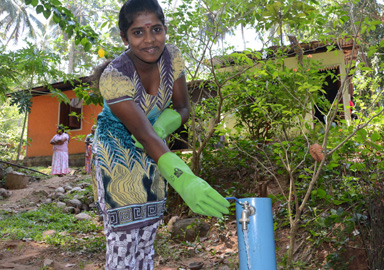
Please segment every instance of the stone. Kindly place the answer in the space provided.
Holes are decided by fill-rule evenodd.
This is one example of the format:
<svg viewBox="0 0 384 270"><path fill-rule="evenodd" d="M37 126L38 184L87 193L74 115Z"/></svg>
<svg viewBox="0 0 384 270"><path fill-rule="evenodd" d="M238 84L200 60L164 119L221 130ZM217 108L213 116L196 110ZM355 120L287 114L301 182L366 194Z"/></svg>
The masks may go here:
<svg viewBox="0 0 384 270"><path fill-rule="evenodd" d="M48 193L44 190L37 190L39 191L34 191L33 190L32 195L37 196L41 198L44 198L48 197Z"/></svg>
<svg viewBox="0 0 384 270"><path fill-rule="evenodd" d="M45 259L43 263L44 267L51 267L53 265L54 261L50 259Z"/></svg>
<svg viewBox="0 0 384 270"><path fill-rule="evenodd" d="M75 208L71 206L69 207L67 207L63 210L67 213L71 213L71 214L75 213Z"/></svg>
<svg viewBox="0 0 384 270"><path fill-rule="evenodd" d="M196 237L205 237L208 233L210 229L210 225L198 218L186 218L188 219L177 220L173 225L170 231L171 235L171 237L177 240L184 241L188 241L192 242L196 240Z"/></svg>
<svg viewBox="0 0 384 270"><path fill-rule="evenodd" d="M12 192L3 188L0 188L0 196L4 198L4 199L10 197L12 194Z"/></svg>
<svg viewBox="0 0 384 270"><path fill-rule="evenodd" d="M69 185L65 185L64 188L65 191L69 191L73 189L73 187Z"/></svg>
<svg viewBox="0 0 384 270"><path fill-rule="evenodd" d="M64 194L65 193L65 189L62 187L58 187L55 191L55 192Z"/></svg>
<svg viewBox="0 0 384 270"><path fill-rule="evenodd" d="M50 198L47 199L43 202L47 204L52 203L52 199Z"/></svg>
<svg viewBox="0 0 384 270"><path fill-rule="evenodd" d="M9 172L11 173L7 173L6 178L5 184L6 188L11 189L23 189L27 187L27 185L29 182L30 177L27 176L23 174L15 172Z"/></svg>
<svg viewBox="0 0 384 270"><path fill-rule="evenodd" d="M81 207L82 210L85 211L89 211L90 209L88 205L88 204L83 203Z"/></svg>
<svg viewBox="0 0 384 270"><path fill-rule="evenodd" d="M81 187L76 187L72 189L71 188L70 193L78 191L82 190L81 189Z"/></svg>
<svg viewBox="0 0 384 270"><path fill-rule="evenodd" d="M50 236L55 234L57 232L54 230L50 230L43 232L42 235L45 236Z"/></svg>
<svg viewBox="0 0 384 270"><path fill-rule="evenodd" d="M66 206L67 205L63 202L59 202L61 201L57 202L57 206L61 208L65 208Z"/></svg>
<svg viewBox="0 0 384 270"><path fill-rule="evenodd" d="M82 220L90 220L92 219L91 216L85 213L80 213L75 216L77 218L75 219Z"/></svg>
<svg viewBox="0 0 384 270"><path fill-rule="evenodd" d="M82 205L82 202L80 200L76 199L72 199L68 201L67 204L69 206L73 206L73 207L81 209Z"/></svg>

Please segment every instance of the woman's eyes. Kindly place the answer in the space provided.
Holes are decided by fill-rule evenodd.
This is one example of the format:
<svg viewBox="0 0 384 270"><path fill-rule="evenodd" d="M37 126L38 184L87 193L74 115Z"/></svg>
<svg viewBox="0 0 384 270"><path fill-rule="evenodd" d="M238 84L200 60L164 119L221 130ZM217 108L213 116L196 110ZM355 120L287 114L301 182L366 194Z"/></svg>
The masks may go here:
<svg viewBox="0 0 384 270"><path fill-rule="evenodd" d="M144 34L144 31L142 30L136 30L138 31L134 31L133 33L135 36L139 36ZM160 27L155 27L151 29L153 30L152 31L156 33L160 33L163 29Z"/></svg>

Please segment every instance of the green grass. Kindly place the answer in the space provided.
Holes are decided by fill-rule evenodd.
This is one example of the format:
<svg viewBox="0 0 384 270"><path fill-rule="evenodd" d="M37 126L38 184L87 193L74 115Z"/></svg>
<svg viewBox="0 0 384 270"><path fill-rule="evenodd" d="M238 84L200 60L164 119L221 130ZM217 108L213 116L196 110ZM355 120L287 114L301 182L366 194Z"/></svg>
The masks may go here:
<svg viewBox="0 0 384 270"><path fill-rule="evenodd" d="M95 252L105 248L105 237L101 233L103 227L91 221L86 220L82 221L77 220L74 215L62 212L64 211L51 203L40 207L36 210L14 214L6 211L0 211L0 238L3 240L13 240L30 239L34 241L40 241L72 251L81 250L85 250L88 252ZM44 236L43 232L54 229L56 233L52 235ZM94 216L93 212L88 214Z"/></svg>

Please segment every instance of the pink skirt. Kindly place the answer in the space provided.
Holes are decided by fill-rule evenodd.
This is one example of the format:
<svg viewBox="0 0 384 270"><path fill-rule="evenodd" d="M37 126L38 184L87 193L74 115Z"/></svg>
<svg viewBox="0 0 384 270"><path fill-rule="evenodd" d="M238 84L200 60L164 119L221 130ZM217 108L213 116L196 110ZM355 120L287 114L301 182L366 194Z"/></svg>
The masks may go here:
<svg viewBox="0 0 384 270"><path fill-rule="evenodd" d="M52 160L52 164L51 175L69 174L68 161L68 153L63 151L54 151L53 154Z"/></svg>

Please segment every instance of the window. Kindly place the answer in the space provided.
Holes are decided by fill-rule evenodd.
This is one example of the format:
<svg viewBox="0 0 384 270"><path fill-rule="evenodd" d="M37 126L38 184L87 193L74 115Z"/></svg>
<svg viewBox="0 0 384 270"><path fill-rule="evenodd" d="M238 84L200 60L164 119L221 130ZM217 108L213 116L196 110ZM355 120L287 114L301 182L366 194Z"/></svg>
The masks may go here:
<svg viewBox="0 0 384 270"><path fill-rule="evenodd" d="M59 124L61 124L70 129L70 130L79 129L81 128L81 123L82 105L82 101L77 98L72 98L74 99L71 99L69 104L61 103L60 102L60 107Z"/></svg>

